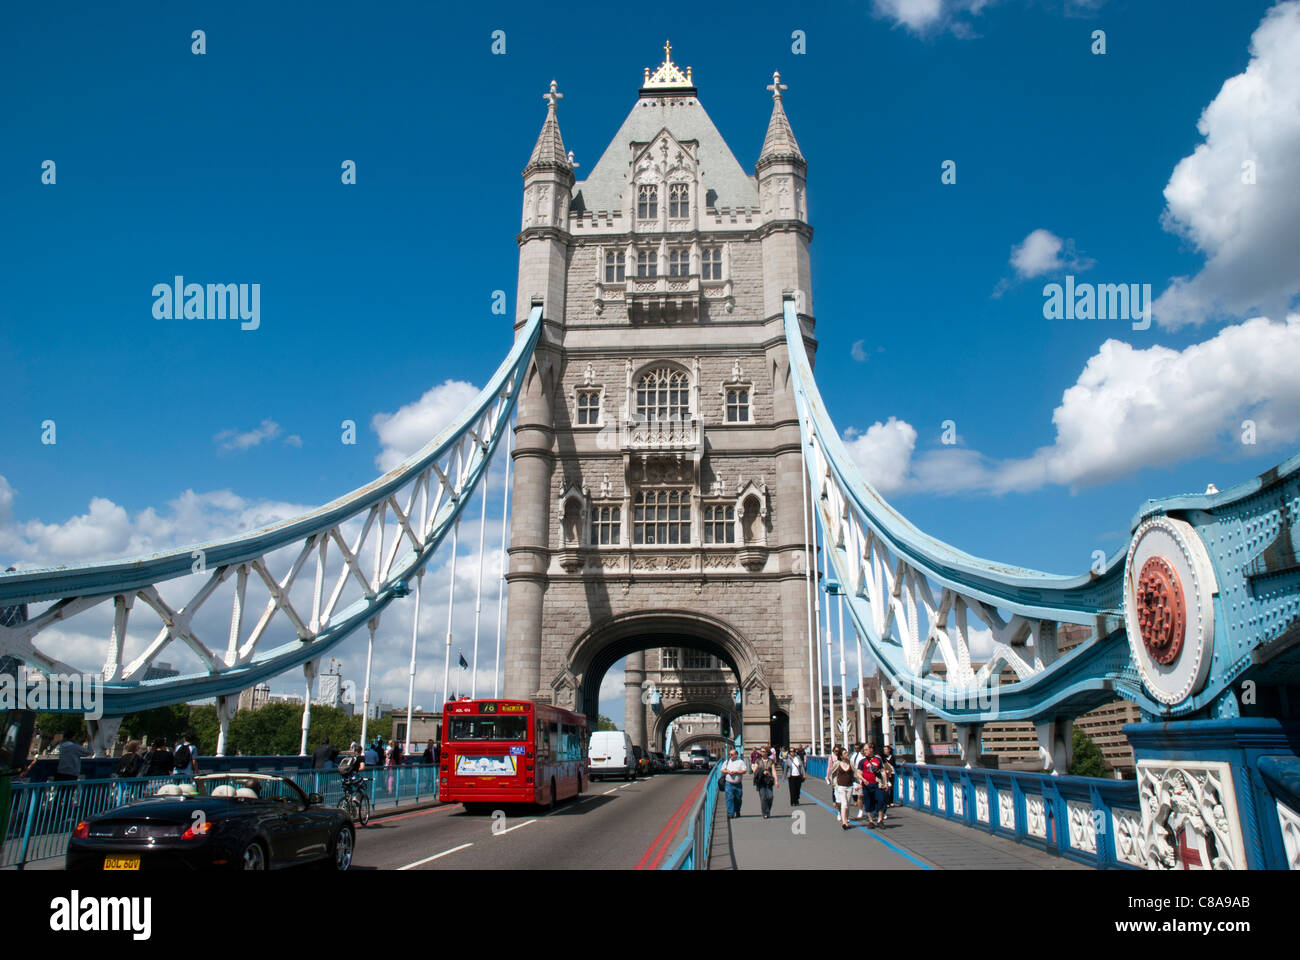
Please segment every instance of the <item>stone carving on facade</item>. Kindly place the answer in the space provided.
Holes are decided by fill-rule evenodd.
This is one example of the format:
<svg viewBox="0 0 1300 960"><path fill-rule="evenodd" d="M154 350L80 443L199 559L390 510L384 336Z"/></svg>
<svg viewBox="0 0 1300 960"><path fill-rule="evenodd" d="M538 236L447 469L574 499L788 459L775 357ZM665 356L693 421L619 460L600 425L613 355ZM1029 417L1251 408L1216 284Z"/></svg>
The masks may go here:
<svg viewBox="0 0 1300 960"><path fill-rule="evenodd" d="M990 812L988 792L988 788L984 786L975 786L975 805L976 819L981 822L988 823L990 820Z"/></svg>
<svg viewBox="0 0 1300 960"><path fill-rule="evenodd" d="M735 566L737 561L737 553L728 552L726 553L711 553L705 556L704 561L704 566L709 569L728 568Z"/></svg>
<svg viewBox="0 0 1300 960"><path fill-rule="evenodd" d="M1139 811L1112 807L1111 815L1116 857L1119 862L1138 867L1145 867L1146 863L1143 855L1142 832L1142 817Z"/></svg>
<svg viewBox="0 0 1300 960"><path fill-rule="evenodd" d="M1067 811L1070 846L1074 849L1093 854L1097 853L1097 821L1090 805L1067 800Z"/></svg>
<svg viewBox="0 0 1300 960"><path fill-rule="evenodd" d="M1245 869L1245 863L1230 765L1225 762L1139 761L1137 773L1142 813L1142 852L1147 869Z"/></svg>
<svg viewBox="0 0 1300 960"><path fill-rule="evenodd" d="M999 825L1008 829L1014 829L1015 825L1014 812L1014 799L1012 793L1009 791L998 790Z"/></svg>
<svg viewBox="0 0 1300 960"><path fill-rule="evenodd" d="M959 781L953 783L952 800L952 810L954 815L959 817L964 815L965 804L964 785Z"/></svg>
<svg viewBox="0 0 1300 960"><path fill-rule="evenodd" d="M1047 834L1046 827L1046 813L1044 799L1040 796L1026 795L1026 831L1029 836L1045 840Z"/></svg>
<svg viewBox="0 0 1300 960"><path fill-rule="evenodd" d="M633 558L633 569L645 571L686 571L694 568L694 559L688 555L651 555L639 555Z"/></svg>

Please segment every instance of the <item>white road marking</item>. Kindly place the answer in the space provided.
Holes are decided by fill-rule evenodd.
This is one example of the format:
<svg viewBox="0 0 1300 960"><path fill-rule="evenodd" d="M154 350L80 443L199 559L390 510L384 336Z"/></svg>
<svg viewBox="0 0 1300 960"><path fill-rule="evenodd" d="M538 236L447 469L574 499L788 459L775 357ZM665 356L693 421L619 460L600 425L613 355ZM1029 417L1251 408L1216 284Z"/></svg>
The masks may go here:
<svg viewBox="0 0 1300 960"><path fill-rule="evenodd" d="M513 826L505 829L498 832L494 832L494 836L500 836L519 828L536 822L536 818L522 822Z"/></svg>
<svg viewBox="0 0 1300 960"><path fill-rule="evenodd" d="M426 858L414 862L398 868L401 871L408 870L464 849L473 845L471 841L470 843L465 843L450 849Z"/></svg>
<svg viewBox="0 0 1300 960"><path fill-rule="evenodd" d="M616 788L611 788L603 793L602 795L608 795L614 793L619 788L615 787Z"/></svg>

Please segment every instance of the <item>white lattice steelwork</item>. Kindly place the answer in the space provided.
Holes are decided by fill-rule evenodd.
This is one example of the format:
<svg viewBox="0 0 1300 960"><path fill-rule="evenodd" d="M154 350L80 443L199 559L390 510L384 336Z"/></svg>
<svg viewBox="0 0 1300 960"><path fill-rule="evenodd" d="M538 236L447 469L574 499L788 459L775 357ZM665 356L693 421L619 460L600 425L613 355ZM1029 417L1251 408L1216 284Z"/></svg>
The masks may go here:
<svg viewBox="0 0 1300 960"><path fill-rule="evenodd" d="M0 606L29 604L36 608L25 622L0 627L0 650L50 674L103 672L103 712L107 717L202 697L231 695L302 663L310 683L318 658L358 627L373 621L393 599L407 595L409 579L423 570L486 471L493 452L508 426L541 326L541 306L534 306L510 353L471 407L427 446L382 477L314 511L236 537L134 559L0 575ZM190 650L202 668L188 675L146 679L150 667L177 642ZM45 647L84 648L98 636L106 655L90 670L71 665Z"/></svg>
<svg viewBox="0 0 1300 960"><path fill-rule="evenodd" d="M1132 668L1122 617L1123 550L1112 557L1103 572L1068 579L971 557L916 529L862 478L829 418L813 378L804 343L805 334L791 298L785 301L785 329L807 470L835 577L843 584L853 620L884 675L906 700L955 723L978 723L994 719L1031 719L1044 728L1046 767L1062 765L1051 746L1062 740L1057 723L1108 701L1118 693L1153 711L1156 706L1142 689ZM1094 637L1062 657L1056 649L1060 623L1081 623L1093 627ZM980 627L989 633L992 653L977 664L972 655L972 638ZM1001 684L1001 672L1009 666L1017 682ZM936 658L945 667L942 677L931 670Z"/></svg>

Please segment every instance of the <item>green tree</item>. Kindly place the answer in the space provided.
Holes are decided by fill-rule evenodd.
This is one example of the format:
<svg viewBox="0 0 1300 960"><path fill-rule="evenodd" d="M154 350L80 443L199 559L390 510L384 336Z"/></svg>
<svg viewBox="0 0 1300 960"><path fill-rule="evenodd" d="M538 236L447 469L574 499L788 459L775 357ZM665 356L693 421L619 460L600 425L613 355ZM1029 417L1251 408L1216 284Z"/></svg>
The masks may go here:
<svg viewBox="0 0 1300 960"><path fill-rule="evenodd" d="M258 709L239 711L231 720L227 753L233 754L237 752L246 755L298 755L300 742L302 707L298 704L283 702L271 702Z"/></svg>
<svg viewBox="0 0 1300 960"><path fill-rule="evenodd" d="M596 729L599 731L610 731L617 730L617 727L613 720L603 715L598 715L598 720Z"/></svg>
<svg viewBox="0 0 1300 960"><path fill-rule="evenodd" d="M1110 772L1100 748L1076 726L1072 729L1073 757L1068 773L1075 776L1106 777Z"/></svg>
<svg viewBox="0 0 1300 960"><path fill-rule="evenodd" d="M146 744L152 743L153 739L163 739L167 749L171 749L178 741L181 735L190 730L191 716L191 707L187 703L173 704L142 711L124 716L119 731L119 738L124 740L137 739Z"/></svg>
<svg viewBox="0 0 1300 960"><path fill-rule="evenodd" d="M219 730L219 723L215 704L193 705L190 710L188 731L193 733L195 738L194 743L198 747L199 756L211 756L215 755Z"/></svg>

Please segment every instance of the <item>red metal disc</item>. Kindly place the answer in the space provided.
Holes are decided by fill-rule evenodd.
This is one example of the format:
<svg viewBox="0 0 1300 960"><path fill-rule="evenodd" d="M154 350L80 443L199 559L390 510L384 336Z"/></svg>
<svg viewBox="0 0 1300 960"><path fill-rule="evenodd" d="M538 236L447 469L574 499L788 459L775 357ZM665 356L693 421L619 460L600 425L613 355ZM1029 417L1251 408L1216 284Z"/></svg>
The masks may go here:
<svg viewBox="0 0 1300 960"><path fill-rule="evenodd" d="M1156 662L1166 666L1175 662L1181 653L1186 631L1186 602L1177 572L1165 558L1158 556L1148 558L1141 569L1136 589L1136 610L1142 641L1147 651Z"/></svg>

